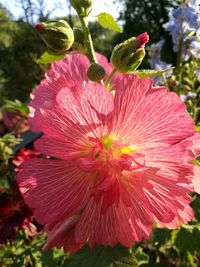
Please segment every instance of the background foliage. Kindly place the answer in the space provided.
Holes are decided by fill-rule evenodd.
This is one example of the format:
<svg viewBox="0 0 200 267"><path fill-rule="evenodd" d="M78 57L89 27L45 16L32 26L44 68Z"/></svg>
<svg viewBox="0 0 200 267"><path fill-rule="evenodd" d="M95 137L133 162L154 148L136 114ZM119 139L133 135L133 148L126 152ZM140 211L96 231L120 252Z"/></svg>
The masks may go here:
<svg viewBox="0 0 200 267"><path fill-rule="evenodd" d="M45 10L44 1L40 0L34 2L30 1L19 1L22 5L24 13L20 19L14 20L10 12L0 5L0 132L1 136L0 141L0 239L0 266L26 266L51 267L56 266L77 267L86 266L84 259L89 259L87 267L131 267L135 266L152 267L200 267L200 197L194 193L192 205L195 212L195 219L188 225L184 225L177 230L161 229L155 228L149 240L135 245L130 251L117 245L113 251L110 247L96 246L92 252L89 248L85 247L75 255L70 257L60 250L54 249L48 252L41 250L46 237L42 230L42 227L35 224L37 229L33 238L27 228L22 228L18 219L30 215L21 199L16 199L14 165L11 161L14 155L12 147L20 142L19 134L28 129L26 121L27 110L24 105L29 99L29 94L42 78L48 65L39 65L36 61L45 50L45 46L35 31L33 25L34 21L42 21L49 18L50 12ZM172 41L168 32L161 25L169 20L168 14L169 8L179 5L179 1L165 0L128 0L118 1L123 7L118 21L123 27L123 33L119 34L103 28L96 22L91 22L90 27L93 38L95 49L109 57L114 44L145 31L149 32L151 44L157 42L161 39L166 40L162 53L162 59L176 65L177 54L172 51ZM184 75L180 84L175 73L167 81L169 88L173 91L178 89L180 94L185 95L192 91L197 93L195 98L186 102L188 110L195 120L197 128L199 130L200 112L200 86L194 75L195 64L199 62L189 62L183 66ZM69 13L68 20L72 26L79 27L77 17ZM5 237L11 229L15 233L5 241ZM149 61L147 56L143 66L149 67ZM20 204L16 207L11 200ZM32 142L26 148L32 148ZM132 260L134 255L137 260ZM16 99L23 102L14 101Z"/></svg>

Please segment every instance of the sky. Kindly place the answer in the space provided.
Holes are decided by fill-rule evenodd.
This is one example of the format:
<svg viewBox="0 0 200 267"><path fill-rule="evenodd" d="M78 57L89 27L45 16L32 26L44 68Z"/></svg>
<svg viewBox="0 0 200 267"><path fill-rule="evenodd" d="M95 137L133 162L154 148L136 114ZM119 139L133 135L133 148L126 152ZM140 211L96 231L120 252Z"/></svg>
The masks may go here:
<svg viewBox="0 0 200 267"><path fill-rule="evenodd" d="M100 0L94 0L94 6L91 15L96 15L102 12L107 12L111 14L115 19L118 17L120 6L112 3L112 1ZM52 17L58 16L59 17L65 16L68 12L69 8L66 0L45 0L47 10L52 10L56 7L54 6L60 6L60 8L58 7L56 9L52 14ZM0 3L8 9L13 15L15 19L19 18L22 13L22 11L19 4L16 3L20 1L14 0L0 0Z"/></svg>

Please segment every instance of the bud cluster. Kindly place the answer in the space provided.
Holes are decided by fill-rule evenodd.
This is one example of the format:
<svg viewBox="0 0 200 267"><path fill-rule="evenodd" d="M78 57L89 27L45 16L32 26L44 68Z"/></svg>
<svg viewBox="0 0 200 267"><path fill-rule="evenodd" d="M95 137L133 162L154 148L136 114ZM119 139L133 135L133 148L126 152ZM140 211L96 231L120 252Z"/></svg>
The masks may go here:
<svg viewBox="0 0 200 267"><path fill-rule="evenodd" d="M83 16L88 16L91 11L93 2L92 0L70 0L71 5L73 6L76 11L77 11L78 15Z"/></svg>
<svg viewBox="0 0 200 267"><path fill-rule="evenodd" d="M38 24L35 27L46 44L50 52L56 55L65 55L70 48L77 51L82 54L87 54L88 49L87 45L88 41L91 38L88 33L88 40L87 35L83 30L79 28L75 28L72 30L68 23L62 19L58 21L50 21ZM145 56L145 44L148 42L149 38L148 34L145 32L135 37L133 37L115 46L112 53L111 58L111 62L113 66L115 71L118 71L122 73L129 73L134 72L138 68ZM92 6L92 0L70 0L71 4L76 10L81 20L81 16L84 23L84 17L87 17L91 10ZM97 63L92 63L87 71L87 75L90 80L98 82L102 80L105 75L105 71L103 67ZM84 25L83 27L84 31L87 25ZM94 62L97 60L93 60L90 62Z"/></svg>

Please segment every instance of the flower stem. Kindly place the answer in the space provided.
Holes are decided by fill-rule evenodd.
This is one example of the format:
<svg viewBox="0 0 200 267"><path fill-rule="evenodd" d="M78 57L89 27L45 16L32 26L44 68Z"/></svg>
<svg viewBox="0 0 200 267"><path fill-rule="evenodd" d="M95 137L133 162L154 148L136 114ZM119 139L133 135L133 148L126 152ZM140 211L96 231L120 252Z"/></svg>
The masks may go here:
<svg viewBox="0 0 200 267"><path fill-rule="evenodd" d="M79 16L82 26L84 32L85 40L85 44L87 51L87 55L90 61L90 63L97 63L97 61L95 55L93 44L90 32L88 25L87 17L80 15Z"/></svg>
<svg viewBox="0 0 200 267"><path fill-rule="evenodd" d="M110 85L110 82L113 76L117 71L116 67L115 69L114 67L113 69L107 78L105 82L105 86L109 91L110 87L109 89Z"/></svg>

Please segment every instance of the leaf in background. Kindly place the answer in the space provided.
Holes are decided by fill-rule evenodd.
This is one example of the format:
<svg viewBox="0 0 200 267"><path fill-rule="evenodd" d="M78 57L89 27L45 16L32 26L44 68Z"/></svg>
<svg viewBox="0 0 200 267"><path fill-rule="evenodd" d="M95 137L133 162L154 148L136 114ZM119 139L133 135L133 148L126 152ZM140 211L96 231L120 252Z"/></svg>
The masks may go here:
<svg viewBox="0 0 200 267"><path fill-rule="evenodd" d="M193 252L195 251L200 252L200 245L199 247L200 241L200 226L198 225L183 225L181 228L175 231L174 231L172 239L173 243L180 251L185 253L189 251L189 252Z"/></svg>
<svg viewBox="0 0 200 267"><path fill-rule="evenodd" d="M189 252L187 252L186 258L187 256L188 266L191 267L197 267L196 262L195 264L194 256Z"/></svg>
<svg viewBox="0 0 200 267"><path fill-rule="evenodd" d="M199 132L200 132L200 126L198 125L199 126L195 126L196 131Z"/></svg>
<svg viewBox="0 0 200 267"><path fill-rule="evenodd" d="M152 236L153 242L156 246L157 247L159 248L167 243L171 238L171 231L169 229L165 228L155 228Z"/></svg>
<svg viewBox="0 0 200 267"><path fill-rule="evenodd" d="M174 70L173 69L173 67L169 67L171 68L167 68L163 70L154 70L144 69L144 70L142 69L135 72L133 73L141 77L142 78L149 77L162 76L165 72L170 71Z"/></svg>
<svg viewBox="0 0 200 267"><path fill-rule="evenodd" d="M12 147L17 144L18 144L22 141L21 139L16 137L11 133L8 133L0 137L0 161L2 161L6 163L8 163L8 160L12 157L13 153Z"/></svg>
<svg viewBox="0 0 200 267"><path fill-rule="evenodd" d="M39 260L41 263L41 267L54 267L58 266L61 267L63 262L68 256L63 250L54 248L49 251L44 251L41 246L40 252L40 256Z"/></svg>
<svg viewBox="0 0 200 267"><path fill-rule="evenodd" d="M24 104L18 100L13 101L11 100L6 100L6 101L2 108L3 108L4 111L13 112L19 112L25 116L28 115L29 111L28 105Z"/></svg>
<svg viewBox="0 0 200 267"><path fill-rule="evenodd" d="M135 250L134 255L139 266L143 264L147 264L149 261L149 256L145 253L144 253L142 248L140 247L139 247Z"/></svg>
<svg viewBox="0 0 200 267"><path fill-rule="evenodd" d="M108 13L103 12L98 15L97 16L99 24L104 28L107 28L114 31L119 32L120 32L121 34L122 30L119 26L115 21L113 17Z"/></svg>
<svg viewBox="0 0 200 267"><path fill-rule="evenodd" d="M198 219L196 220L200 222L200 196L198 195L197 194L194 198L194 199L191 204L192 207L195 213L195 218Z"/></svg>
<svg viewBox="0 0 200 267"><path fill-rule="evenodd" d="M38 59L35 61L39 64L48 64L53 62L56 61L63 59L65 57L65 53L64 55L56 55L52 54L47 51L45 52L41 55L39 59Z"/></svg>
<svg viewBox="0 0 200 267"><path fill-rule="evenodd" d="M136 260L133 255L129 252L128 248L123 247L120 245L118 245L113 248L109 246L96 246L92 249L88 248L87 246L83 247L80 251L73 255L67 260L63 266L64 267L138 267Z"/></svg>
<svg viewBox="0 0 200 267"><path fill-rule="evenodd" d="M3 191L9 190L10 189L10 185L8 180L6 176L5 178L0 177L0 192L3 187Z"/></svg>

